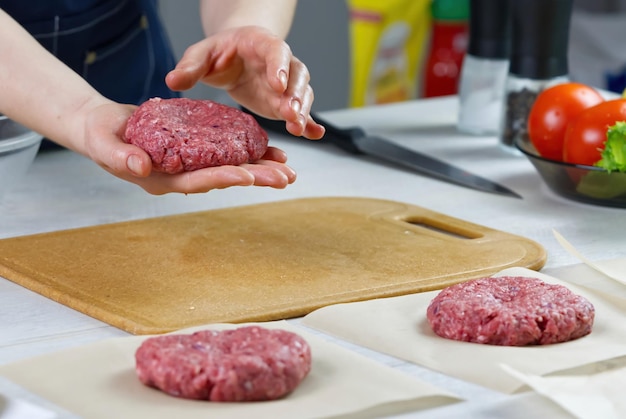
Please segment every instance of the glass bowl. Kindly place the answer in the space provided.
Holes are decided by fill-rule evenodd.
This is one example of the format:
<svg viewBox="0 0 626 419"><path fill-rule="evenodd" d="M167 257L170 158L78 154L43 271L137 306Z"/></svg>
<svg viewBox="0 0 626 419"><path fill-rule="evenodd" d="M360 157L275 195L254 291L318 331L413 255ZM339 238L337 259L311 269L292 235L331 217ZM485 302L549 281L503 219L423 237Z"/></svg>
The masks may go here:
<svg viewBox="0 0 626 419"><path fill-rule="evenodd" d="M8 118L0 113L0 203L5 194L19 183L27 172L35 157L42 141L41 135Z"/></svg>
<svg viewBox="0 0 626 419"><path fill-rule="evenodd" d="M544 158L539 155L530 140L518 138L515 145L531 162L549 188L557 194L568 199L590 204L613 207L626 208L626 173L614 172L608 173L605 169L593 166L573 164Z"/></svg>

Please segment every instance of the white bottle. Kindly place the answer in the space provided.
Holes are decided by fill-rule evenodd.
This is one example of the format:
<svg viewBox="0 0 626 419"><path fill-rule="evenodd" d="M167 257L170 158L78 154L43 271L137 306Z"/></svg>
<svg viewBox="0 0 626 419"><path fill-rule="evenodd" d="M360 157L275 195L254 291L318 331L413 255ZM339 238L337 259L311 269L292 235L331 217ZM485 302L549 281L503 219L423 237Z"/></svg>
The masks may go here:
<svg viewBox="0 0 626 419"><path fill-rule="evenodd" d="M460 132L476 135L497 135L501 127L500 118L504 104L505 92L505 85L509 69L510 31L509 10L508 1L496 0L471 0L470 5L469 36L469 44L462 66L459 89L459 110L457 127Z"/></svg>
<svg viewBox="0 0 626 419"><path fill-rule="evenodd" d="M500 118L505 96L505 87L509 66L509 59L490 59L475 57L467 53L464 58L459 89L459 97L460 103L458 119L458 128L460 132L476 135L497 135L500 128Z"/></svg>

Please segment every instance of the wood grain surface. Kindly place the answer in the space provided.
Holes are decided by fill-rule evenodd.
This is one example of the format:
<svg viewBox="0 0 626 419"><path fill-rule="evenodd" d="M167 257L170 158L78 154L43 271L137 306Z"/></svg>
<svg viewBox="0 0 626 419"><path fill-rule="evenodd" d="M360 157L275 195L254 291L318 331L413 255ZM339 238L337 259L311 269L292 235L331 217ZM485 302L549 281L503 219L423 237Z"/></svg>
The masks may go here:
<svg viewBox="0 0 626 419"><path fill-rule="evenodd" d="M541 245L528 239L447 216L424 208L397 202L364 198L332 197L299 199L162 217L17 237L0 240L0 275L38 293L133 334L161 333L213 322L231 323L274 320L300 316L326 305L413 293L440 288L469 279L486 276L508 267L518 266L538 270L546 262L546 253Z"/></svg>

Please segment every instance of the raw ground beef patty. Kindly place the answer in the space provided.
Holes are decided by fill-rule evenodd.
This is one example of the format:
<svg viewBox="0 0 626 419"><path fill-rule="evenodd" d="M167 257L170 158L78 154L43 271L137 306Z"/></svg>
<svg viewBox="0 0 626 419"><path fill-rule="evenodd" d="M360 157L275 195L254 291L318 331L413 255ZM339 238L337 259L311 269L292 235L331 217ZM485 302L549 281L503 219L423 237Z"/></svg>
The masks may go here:
<svg viewBox="0 0 626 419"><path fill-rule="evenodd" d="M441 337L462 341L507 346L543 345L574 340L590 333L593 325L595 310L592 304L585 298L575 294L565 287L560 285L550 284L535 278L503 276L503 277L483 278L454 285L444 289L432 300L427 310L427 319L434 332Z"/></svg>
<svg viewBox="0 0 626 419"><path fill-rule="evenodd" d="M293 391L307 375L311 368L311 352L308 343L301 337L291 332L275 329L268 329L256 326L247 326L231 330L217 331L206 330L190 334L175 334L152 337L143 342L136 352L136 371L140 381L147 386L155 387L171 395L183 398L217 401L257 401L278 399Z"/></svg>
<svg viewBox="0 0 626 419"><path fill-rule="evenodd" d="M195 170L207 167L226 165L238 165L258 160L266 153L269 137L252 116L232 107L208 100L198 100L183 98L164 99L152 98L139 106L128 119L124 137L126 142L133 144L143 149L150 155L155 170L171 174Z"/></svg>

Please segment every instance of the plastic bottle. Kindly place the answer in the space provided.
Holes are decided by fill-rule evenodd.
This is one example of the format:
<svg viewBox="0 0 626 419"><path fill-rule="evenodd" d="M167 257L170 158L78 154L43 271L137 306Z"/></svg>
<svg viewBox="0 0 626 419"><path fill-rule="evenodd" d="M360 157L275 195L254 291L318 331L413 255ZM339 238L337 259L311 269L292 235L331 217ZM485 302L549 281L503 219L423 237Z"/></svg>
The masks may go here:
<svg viewBox="0 0 626 419"><path fill-rule="evenodd" d="M469 5L469 0L433 0L431 8L432 16L432 23L430 47L425 65L422 97L431 97L457 94L459 81L463 59L467 48Z"/></svg>
<svg viewBox="0 0 626 419"><path fill-rule="evenodd" d="M417 87L421 81L431 20L431 0L347 0L349 15L350 68L350 106L357 107L415 99L421 91Z"/></svg>
<svg viewBox="0 0 626 419"><path fill-rule="evenodd" d="M412 87L409 83L408 72L408 61L405 51L405 47L410 31L410 27L405 22L399 21L387 27L382 33L379 43L377 56L374 62L372 70L370 74L369 87L366 98L366 104L381 104L409 100L412 95Z"/></svg>
<svg viewBox="0 0 626 419"><path fill-rule="evenodd" d="M505 84L509 69L510 35L509 1L500 0L470 0L469 39L468 49L463 61L459 91L459 115L457 127L460 132L476 135L497 135L500 128L500 120L505 92Z"/></svg>

